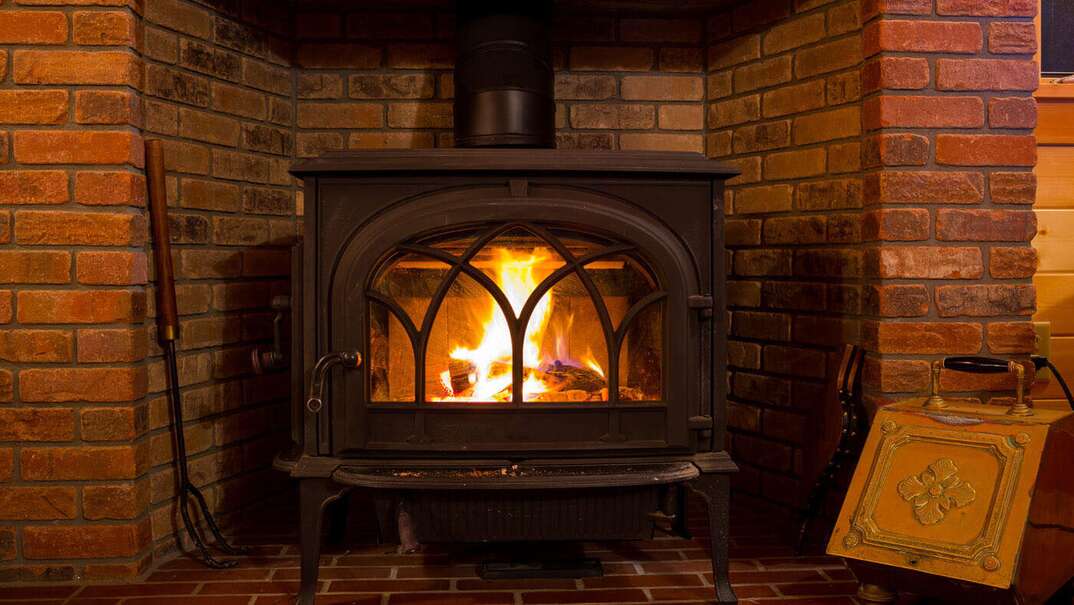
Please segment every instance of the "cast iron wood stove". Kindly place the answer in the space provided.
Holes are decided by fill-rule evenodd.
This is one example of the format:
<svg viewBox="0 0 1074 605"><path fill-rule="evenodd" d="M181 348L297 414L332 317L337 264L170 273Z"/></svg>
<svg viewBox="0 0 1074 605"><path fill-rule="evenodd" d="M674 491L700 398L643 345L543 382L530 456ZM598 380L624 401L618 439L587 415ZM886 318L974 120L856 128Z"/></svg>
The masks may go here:
<svg viewBox="0 0 1074 605"><path fill-rule="evenodd" d="M294 376L293 448L277 464L300 482L302 561L300 604L313 604L324 507L355 488L371 492L383 531L400 536L404 543L602 539L635 539L649 536L655 522L683 529L683 488L699 493L709 506L716 602L737 603L727 577L728 480L736 468L723 448L726 422L725 337L722 184L735 170L690 153L550 150L553 107L544 14L460 14L456 141L481 148L347 153L300 162L293 171L305 184L305 238L294 263L292 358L305 369Z"/></svg>

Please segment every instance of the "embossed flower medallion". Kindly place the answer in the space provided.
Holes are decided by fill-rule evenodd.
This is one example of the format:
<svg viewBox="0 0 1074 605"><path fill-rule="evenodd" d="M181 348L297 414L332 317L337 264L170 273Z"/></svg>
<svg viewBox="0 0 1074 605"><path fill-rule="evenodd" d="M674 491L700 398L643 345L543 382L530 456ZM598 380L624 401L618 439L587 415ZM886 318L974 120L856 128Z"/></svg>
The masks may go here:
<svg viewBox="0 0 1074 605"><path fill-rule="evenodd" d="M952 459L944 458L934 462L918 475L910 476L899 483L897 487L899 494L912 505L915 517L923 525L933 525L943 520L948 511L968 505L975 500L976 492L970 484L963 481L957 475L959 469Z"/></svg>

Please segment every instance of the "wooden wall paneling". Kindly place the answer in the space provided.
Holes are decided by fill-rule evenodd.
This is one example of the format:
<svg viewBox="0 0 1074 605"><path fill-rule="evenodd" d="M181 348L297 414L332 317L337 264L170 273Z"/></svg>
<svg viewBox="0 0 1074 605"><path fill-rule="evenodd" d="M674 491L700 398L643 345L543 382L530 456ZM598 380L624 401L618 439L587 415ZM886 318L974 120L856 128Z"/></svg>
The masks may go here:
<svg viewBox="0 0 1074 605"><path fill-rule="evenodd" d="M1032 243L1038 251L1040 259L1039 272L1074 272L1074 209L1070 208L1063 209L1037 209L1038 233Z"/></svg>
<svg viewBox="0 0 1074 605"><path fill-rule="evenodd" d="M1051 328L1053 336L1074 336L1074 274L1039 274L1033 279L1037 289L1037 311L1034 317L1035 321L1044 321L1051 322Z"/></svg>
<svg viewBox="0 0 1074 605"><path fill-rule="evenodd" d="M1038 118L1037 137L1039 145L1074 145L1074 120L1071 119L1074 114L1074 99L1049 99L1038 102Z"/></svg>
<svg viewBox="0 0 1074 605"><path fill-rule="evenodd" d="M1038 163L1036 170L1038 181L1037 197L1035 207L1039 209L1044 208L1074 208L1074 146L1038 146ZM1074 115L1069 115L1067 119L1074 123Z"/></svg>

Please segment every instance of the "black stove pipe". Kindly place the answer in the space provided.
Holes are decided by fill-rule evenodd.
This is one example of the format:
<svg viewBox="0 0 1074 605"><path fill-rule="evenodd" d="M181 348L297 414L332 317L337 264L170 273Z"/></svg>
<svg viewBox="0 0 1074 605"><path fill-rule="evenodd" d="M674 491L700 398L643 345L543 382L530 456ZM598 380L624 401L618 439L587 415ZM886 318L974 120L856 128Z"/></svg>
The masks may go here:
<svg viewBox="0 0 1074 605"><path fill-rule="evenodd" d="M555 104L553 95L554 79L551 52L550 28L552 0L527 0L523 2L500 2L477 0L458 0L457 5L457 38L458 50L455 69L454 131L456 147L528 147L551 148L555 146Z"/></svg>

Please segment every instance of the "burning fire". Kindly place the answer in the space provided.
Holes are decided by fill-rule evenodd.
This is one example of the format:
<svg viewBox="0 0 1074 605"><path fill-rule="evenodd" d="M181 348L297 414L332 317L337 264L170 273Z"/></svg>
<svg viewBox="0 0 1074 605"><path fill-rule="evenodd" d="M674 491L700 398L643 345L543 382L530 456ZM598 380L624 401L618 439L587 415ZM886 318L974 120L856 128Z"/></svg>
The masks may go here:
<svg viewBox="0 0 1074 605"><path fill-rule="evenodd" d="M446 395L433 400L446 401L510 401L512 394L512 345L507 321L496 301L491 301L481 328L481 339L475 349L457 345L450 353L451 367L440 373L439 378ZM604 371L590 353L576 366L569 361L564 334L556 333L556 357L541 354L542 344L552 316L553 298L549 292L543 295L535 307L525 333L522 353L524 401L541 400L543 395L563 391L562 380L555 377L562 374L565 368L588 368L603 381ZM527 253L499 247L493 250L493 279L508 300L517 316L541 281L550 274L554 259L548 250L538 247ZM573 317L564 322L569 331Z"/></svg>

